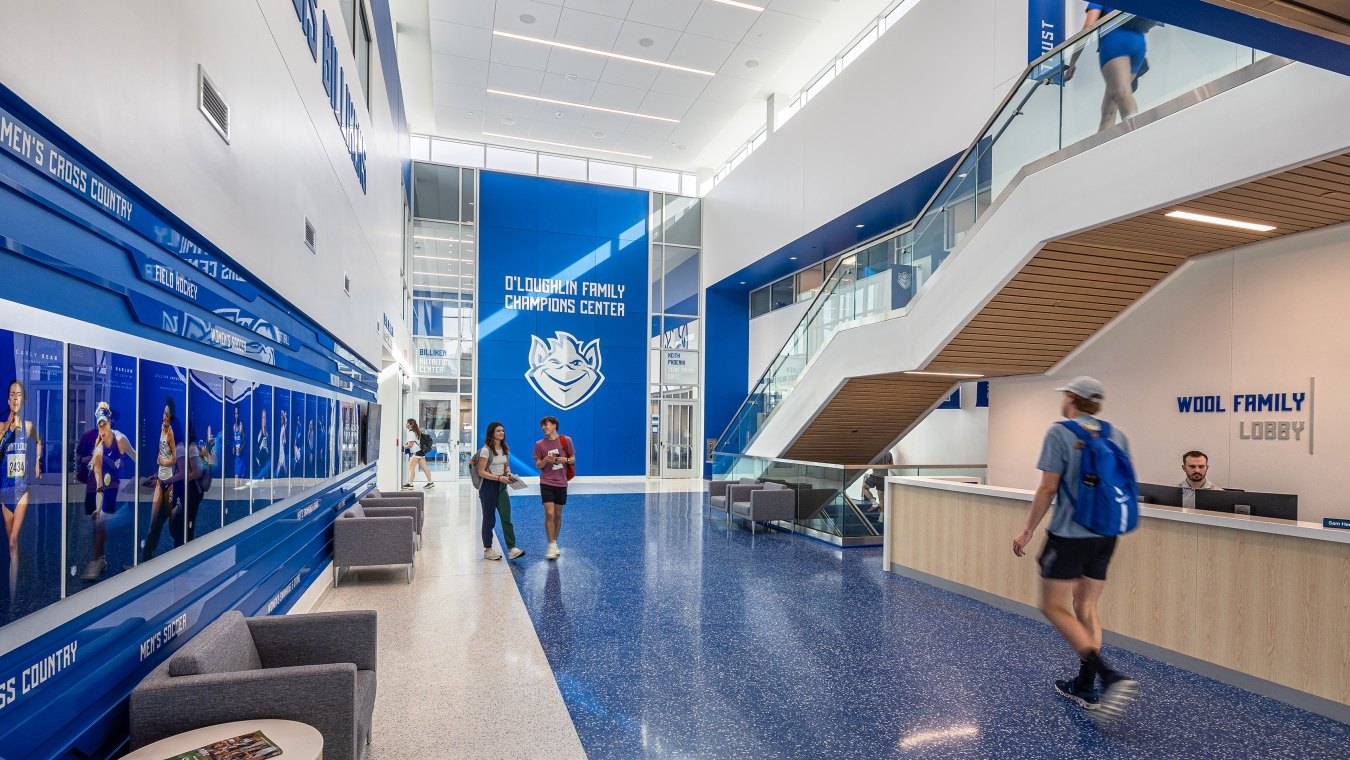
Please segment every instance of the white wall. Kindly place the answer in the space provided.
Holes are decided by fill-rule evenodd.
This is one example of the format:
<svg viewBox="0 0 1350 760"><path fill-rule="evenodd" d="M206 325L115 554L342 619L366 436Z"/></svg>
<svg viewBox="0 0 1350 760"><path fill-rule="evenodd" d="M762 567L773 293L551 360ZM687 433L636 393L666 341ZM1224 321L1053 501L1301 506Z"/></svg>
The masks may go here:
<svg viewBox="0 0 1350 760"><path fill-rule="evenodd" d="M805 300L749 320L749 347L747 392L751 391L767 369L771 361L776 358L810 306L811 301Z"/></svg>
<svg viewBox="0 0 1350 760"><path fill-rule="evenodd" d="M989 438L989 408L975 406L977 388L975 383L962 383L961 409L938 409L931 412L892 449L894 462L898 465L985 464Z"/></svg>
<svg viewBox="0 0 1350 760"><path fill-rule="evenodd" d="M1053 376L993 381L989 427L989 478L991 484L1032 489L1039 477L1034 468L1044 429L1057 418L1059 395L1051 390L1070 377L1089 373L1105 382L1108 399L1102 415L1128 434L1139 479L1146 482L1179 483L1181 453L1196 448L1210 454L1210 478L1221 485L1247 490L1299 494L1301 520L1350 516L1341 467L1350 457L1350 355L1343 349L1350 337L1350 305L1344 297L1344 284L1350 280L1350 224L1256 244L1192 261L1056 369ZM1312 413L1234 413L1232 394L1307 391L1311 376L1317 379ZM1239 423L1260 420L1310 420L1316 446L1310 455L1307 441L1239 440ZM1228 414L1181 414L1176 397L1197 394L1223 395Z"/></svg>
<svg viewBox="0 0 1350 760"><path fill-rule="evenodd" d="M1026 0L923 0L851 65L704 198L705 283L713 283L969 146L1026 62Z"/></svg>
<svg viewBox="0 0 1350 760"><path fill-rule="evenodd" d="M0 0L0 81L364 357L378 363L380 343L374 327L386 312L403 338L400 274L402 221L399 150L374 44L369 113L358 103L368 156L368 191L363 195L324 91L320 64L313 61L291 3L278 0L263 3L211 0L188 2L89 3L70 0ZM196 109L197 66L201 63L232 106L232 143L225 144ZM337 0L319 0L319 10L328 12L355 101L361 95ZM305 216L317 226L318 255L303 245ZM351 276L352 296L343 295L343 272Z"/></svg>

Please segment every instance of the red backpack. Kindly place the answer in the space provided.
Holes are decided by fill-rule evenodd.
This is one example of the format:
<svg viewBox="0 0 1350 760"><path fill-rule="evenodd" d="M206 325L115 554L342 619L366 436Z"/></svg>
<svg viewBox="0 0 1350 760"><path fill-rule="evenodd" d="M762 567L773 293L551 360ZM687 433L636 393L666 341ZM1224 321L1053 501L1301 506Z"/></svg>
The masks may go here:
<svg viewBox="0 0 1350 760"><path fill-rule="evenodd" d="M562 442L565 455L570 459L574 459L574 449L570 437L566 436L559 436ZM575 464L567 461L564 465L564 472L566 480L571 481L575 476Z"/></svg>

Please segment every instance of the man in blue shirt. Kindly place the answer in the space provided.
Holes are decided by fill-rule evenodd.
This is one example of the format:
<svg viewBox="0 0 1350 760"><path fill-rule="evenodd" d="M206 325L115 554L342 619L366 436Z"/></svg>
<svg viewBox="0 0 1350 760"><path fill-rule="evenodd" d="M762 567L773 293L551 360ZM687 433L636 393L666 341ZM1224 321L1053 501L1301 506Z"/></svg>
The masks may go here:
<svg viewBox="0 0 1350 760"><path fill-rule="evenodd" d="M1024 556L1033 534L1053 502L1054 510L1044 547L1038 559L1041 578L1041 611L1079 656L1081 668L1076 679L1055 681L1058 693L1107 718L1117 717L1137 692L1138 683L1109 667L1101 657L1102 630L1096 606L1105 585L1107 568L1116 546L1117 536L1099 536L1074 521L1074 499L1083 476L1081 465L1083 443L1065 424L1052 424L1046 434L1037 468L1043 473L1023 532L1013 539L1013 552L1019 557ZM1082 376L1055 390L1063 392L1060 413L1092 433L1103 429L1096 417L1104 399L1104 386L1094 378ZM1108 437L1129 455L1128 439L1112 425ZM1099 676L1104 688L1099 694L1094 687Z"/></svg>

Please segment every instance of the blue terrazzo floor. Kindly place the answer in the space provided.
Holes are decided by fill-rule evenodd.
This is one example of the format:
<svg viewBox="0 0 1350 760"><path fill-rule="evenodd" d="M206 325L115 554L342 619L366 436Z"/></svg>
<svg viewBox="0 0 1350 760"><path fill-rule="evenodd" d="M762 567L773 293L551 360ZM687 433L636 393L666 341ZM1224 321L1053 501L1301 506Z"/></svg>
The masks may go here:
<svg viewBox="0 0 1350 760"><path fill-rule="evenodd" d="M592 758L685 757L736 758L1350 758L1350 727L1151 659L1108 647L1108 659L1141 681L1141 695L1124 719L1102 727L1053 691L1052 682L1076 671L1076 663L1050 626L880 570L880 549L842 550L798 536L728 528L724 516L707 517L701 493L573 495L566 509L558 562L545 561L542 510L537 496L512 500L518 543L530 552L512 570L585 749Z"/></svg>

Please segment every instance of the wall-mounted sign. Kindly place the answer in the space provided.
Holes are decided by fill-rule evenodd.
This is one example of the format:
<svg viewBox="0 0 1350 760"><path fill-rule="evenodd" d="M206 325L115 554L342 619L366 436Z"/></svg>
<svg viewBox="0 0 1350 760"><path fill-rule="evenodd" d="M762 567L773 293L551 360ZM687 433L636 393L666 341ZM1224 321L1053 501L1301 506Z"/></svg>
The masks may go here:
<svg viewBox="0 0 1350 760"><path fill-rule="evenodd" d="M697 385L699 378L698 355L697 351L679 350L662 350L661 381L663 385Z"/></svg>
<svg viewBox="0 0 1350 760"><path fill-rule="evenodd" d="M455 378L459 376L460 351L456 340L439 338L415 337L414 342L416 353L414 364L417 375L424 377Z"/></svg>
<svg viewBox="0 0 1350 760"><path fill-rule="evenodd" d="M1249 393L1189 395L1176 397L1177 411L1182 414L1232 414L1237 440L1247 441L1307 443L1309 454L1313 453L1313 401L1315 378L1310 378L1307 390L1296 390Z"/></svg>

